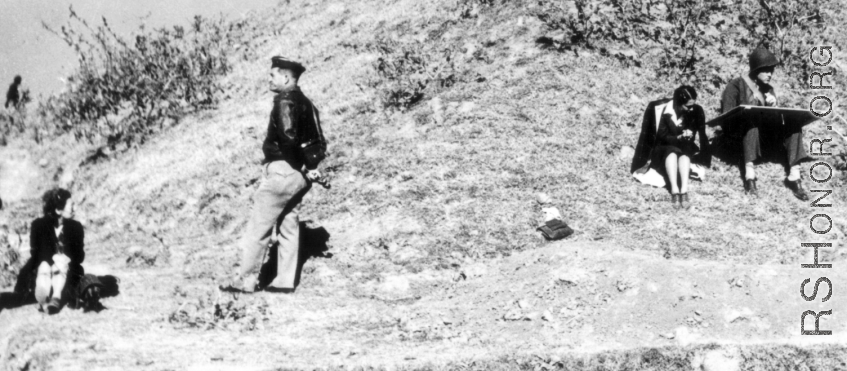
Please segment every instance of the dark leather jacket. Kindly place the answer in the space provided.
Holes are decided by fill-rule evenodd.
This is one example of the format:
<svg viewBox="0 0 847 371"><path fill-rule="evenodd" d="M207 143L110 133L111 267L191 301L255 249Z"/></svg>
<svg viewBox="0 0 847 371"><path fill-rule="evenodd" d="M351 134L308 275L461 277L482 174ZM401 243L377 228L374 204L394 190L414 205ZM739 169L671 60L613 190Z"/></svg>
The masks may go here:
<svg viewBox="0 0 847 371"><path fill-rule="evenodd" d="M315 169L317 164L306 163L300 148L302 144L319 139L318 125L319 119L318 113L308 98L298 88L292 90L278 93L274 99L266 136L262 147L265 158L263 163L267 163L280 160L288 162L295 169L300 169L305 165L307 169Z"/></svg>

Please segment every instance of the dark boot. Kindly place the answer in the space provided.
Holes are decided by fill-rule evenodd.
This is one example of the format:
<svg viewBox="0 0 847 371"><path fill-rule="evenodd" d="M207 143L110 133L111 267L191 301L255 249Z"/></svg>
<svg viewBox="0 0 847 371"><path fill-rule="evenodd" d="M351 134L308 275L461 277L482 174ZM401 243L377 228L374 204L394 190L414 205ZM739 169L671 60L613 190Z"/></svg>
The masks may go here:
<svg viewBox="0 0 847 371"><path fill-rule="evenodd" d="M50 300L50 301L47 306L47 313L51 315L56 314L60 311L61 307L61 303L59 299L54 297Z"/></svg>
<svg viewBox="0 0 847 371"><path fill-rule="evenodd" d="M800 180L794 181L790 181L786 179L784 182L787 188L789 188L793 193L795 197L802 201L808 201L809 197L805 189L804 189Z"/></svg>
<svg viewBox="0 0 847 371"><path fill-rule="evenodd" d="M681 202L681 195L679 194L672 194L671 197L671 203L674 208L678 208Z"/></svg>
<svg viewBox="0 0 847 371"><path fill-rule="evenodd" d="M749 194L754 196L758 196L758 192L756 184L756 179L748 179L744 181L745 191Z"/></svg>

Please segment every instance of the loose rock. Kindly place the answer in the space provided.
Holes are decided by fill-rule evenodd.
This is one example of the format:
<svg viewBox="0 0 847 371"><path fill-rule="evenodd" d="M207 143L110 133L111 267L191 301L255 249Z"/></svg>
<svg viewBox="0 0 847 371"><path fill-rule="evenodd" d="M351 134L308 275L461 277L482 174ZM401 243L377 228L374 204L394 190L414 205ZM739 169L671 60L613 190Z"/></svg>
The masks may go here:
<svg viewBox="0 0 847 371"><path fill-rule="evenodd" d="M386 292L399 293L403 293L409 290L410 284L408 278L401 276L386 276L384 282L379 286L380 290Z"/></svg>
<svg viewBox="0 0 847 371"><path fill-rule="evenodd" d="M736 371L740 370L740 361L733 357L728 356L721 351L717 350L707 353L700 368L704 371Z"/></svg>
<svg viewBox="0 0 847 371"><path fill-rule="evenodd" d="M623 160L627 160L632 159L635 153L635 151L632 147L628 146L622 146L620 150L619 155L619 159Z"/></svg>
<svg viewBox="0 0 847 371"><path fill-rule="evenodd" d="M488 269L486 265L482 263L476 263L467 266L462 270L462 274L464 274L466 278L472 278L485 276L488 273Z"/></svg>

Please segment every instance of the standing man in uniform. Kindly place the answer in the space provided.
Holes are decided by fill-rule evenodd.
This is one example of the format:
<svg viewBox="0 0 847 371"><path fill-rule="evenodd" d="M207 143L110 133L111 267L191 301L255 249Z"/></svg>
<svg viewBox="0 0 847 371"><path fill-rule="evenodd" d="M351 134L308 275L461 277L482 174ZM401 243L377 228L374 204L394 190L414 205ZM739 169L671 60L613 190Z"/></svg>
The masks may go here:
<svg viewBox="0 0 847 371"><path fill-rule="evenodd" d="M240 242L242 257L238 275L228 287L221 287L222 290L251 293L257 289L259 271L268 249L274 227L278 226L278 260L276 278L264 289L268 291L293 292L298 261L299 243L299 206L303 196L310 189L310 181L321 181L321 175L316 166L323 156L316 157L304 150L309 145L318 142L325 145L321 131L318 113L310 101L301 91L298 85L299 78L306 68L299 63L277 56L272 58L269 88L275 94L266 137L261 148L264 153L262 182L254 195L250 219Z"/></svg>
<svg viewBox="0 0 847 371"><path fill-rule="evenodd" d="M784 182L797 198L806 202L809 198L801 183L800 163L809 158L804 149L802 127L793 127L784 125L780 122L769 122L756 118L743 122L737 122L731 125L726 134L742 137L744 170L744 189L751 195L758 195L754 162L762 156L763 152L778 151L785 154L789 172ZM767 106L777 106L777 97L774 88L769 84L775 69L779 62L774 54L765 48L759 47L752 52L749 58L749 73L730 81L722 94L721 105L721 113L725 113L740 105Z"/></svg>

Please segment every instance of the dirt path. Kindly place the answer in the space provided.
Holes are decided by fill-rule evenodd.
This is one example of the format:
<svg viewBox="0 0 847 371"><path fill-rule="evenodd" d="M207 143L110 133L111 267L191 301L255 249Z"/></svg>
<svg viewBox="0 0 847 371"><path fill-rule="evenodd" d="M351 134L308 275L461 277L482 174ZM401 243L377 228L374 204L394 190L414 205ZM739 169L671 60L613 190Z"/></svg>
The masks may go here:
<svg viewBox="0 0 847 371"><path fill-rule="evenodd" d="M806 274L799 267L730 265L714 262L670 260L653 255L588 244L552 243L548 247L486 262L467 263L455 269L391 275L361 283L346 278L342 273L343 256L308 261L302 287L293 295L262 293L247 295L218 294L211 278L187 280L177 264L165 267L124 268L115 263L89 262L88 271L99 275L120 272L120 295L102 300L107 309L95 314L66 309L56 316L45 316L30 305L0 312L2 360L6 370L39 369L271 369L276 367L389 366L461 365L470 362L504 362L511 357L569 357L661 349L686 352L689 362L701 362L708 355L719 351L725 361L751 362L755 357L740 356L750 349L803 346L813 352L818 341L825 351L844 341L845 328L839 312L847 299L836 294L825 304L805 302L796 291ZM799 337L799 316L805 309L822 310L834 308L834 316L822 319L822 328L836 331L834 336ZM835 269L826 273L835 286L847 280L847 274ZM216 319L214 303L220 304Z"/></svg>

